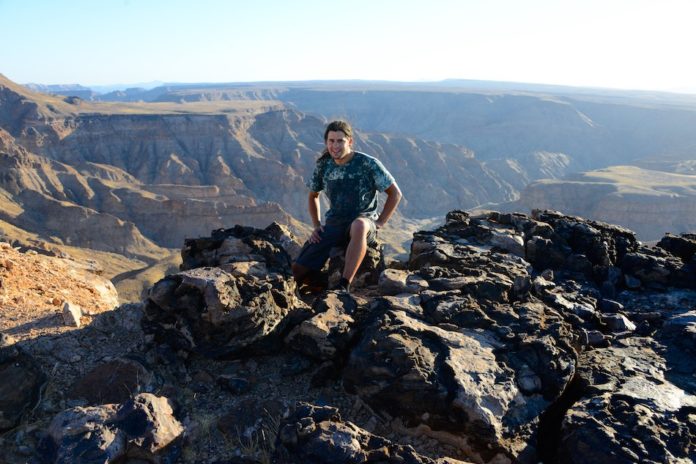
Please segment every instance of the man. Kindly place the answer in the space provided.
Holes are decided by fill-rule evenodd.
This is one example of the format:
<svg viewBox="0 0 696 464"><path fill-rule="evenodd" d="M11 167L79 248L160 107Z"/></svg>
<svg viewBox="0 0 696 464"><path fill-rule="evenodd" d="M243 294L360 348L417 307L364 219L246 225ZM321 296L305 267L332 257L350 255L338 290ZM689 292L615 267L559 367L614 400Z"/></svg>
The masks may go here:
<svg viewBox="0 0 696 464"><path fill-rule="evenodd" d="M353 151L353 130L346 121L334 121L327 126L324 135L326 149L317 162L312 176L308 183L310 191L308 197L309 212L314 228L310 237L303 247L292 268L295 279L301 285L311 271L320 271L327 259L333 246L347 244L343 274L335 290L349 291L350 285L366 253L368 244L375 240L377 231L385 225L394 212L403 195L393 177L378 160L363 153ZM326 214L324 226L320 221L320 210L319 193L324 190L330 202L330 208ZM387 199L381 213L377 214L378 194L381 190L387 193Z"/></svg>

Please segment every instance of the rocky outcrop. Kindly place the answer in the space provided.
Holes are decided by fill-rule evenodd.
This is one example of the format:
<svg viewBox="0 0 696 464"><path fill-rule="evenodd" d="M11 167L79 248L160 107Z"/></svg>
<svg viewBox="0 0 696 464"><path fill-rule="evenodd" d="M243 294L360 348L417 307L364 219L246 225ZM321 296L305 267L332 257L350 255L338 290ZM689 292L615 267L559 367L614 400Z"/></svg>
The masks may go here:
<svg viewBox="0 0 696 464"><path fill-rule="evenodd" d="M263 230L240 226L186 242L184 270L155 284L141 310L123 308L103 315L65 339L30 341L20 347L35 354L42 371L61 359L70 375L38 401L29 399L20 407L52 420L54 424L10 433L13 463L32 454L24 444L40 439L48 462L86 448L105 463L127 457L164 462L179 455L184 463L199 459L222 462L369 462L381 459L408 462L534 463L539 462L690 462L696 454L694 445L696 302L691 236L668 236L659 248L643 246L629 229L549 211L535 211L533 215L493 213L474 215L452 210L440 228L415 234L408 262L383 272L381 283L347 292L322 292L307 305L295 296L282 229L275 224ZM115 419L139 392L165 394L176 408L162 412L163 432L141 435ZM89 369L79 369L81 346L94 346ZM110 382L127 385L131 392L103 385ZM185 439L176 438L179 427L186 428ZM118 347L110 346L108 333L117 338Z"/></svg>

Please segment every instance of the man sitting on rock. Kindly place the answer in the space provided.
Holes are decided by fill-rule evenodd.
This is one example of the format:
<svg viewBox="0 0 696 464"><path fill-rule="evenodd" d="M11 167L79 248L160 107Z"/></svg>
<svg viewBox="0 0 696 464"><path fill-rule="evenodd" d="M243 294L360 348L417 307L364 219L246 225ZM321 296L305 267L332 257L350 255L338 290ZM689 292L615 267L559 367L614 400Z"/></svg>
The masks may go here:
<svg viewBox="0 0 696 464"><path fill-rule="evenodd" d="M345 264L341 280L332 290L349 291L349 287L366 253L368 244L374 242L378 230L383 227L394 212L403 195L393 177L378 160L363 153L353 151L353 132L350 125L343 121L334 121L327 126L324 135L326 148L317 162L308 186L310 190L308 198L309 212L314 229L291 268L298 285L302 285L312 271L320 271L328 258L332 247L346 245ZM326 214L324 226L320 221L320 207L319 194L324 189L331 205ZM387 198L381 214L377 215L378 195L380 191L386 192Z"/></svg>

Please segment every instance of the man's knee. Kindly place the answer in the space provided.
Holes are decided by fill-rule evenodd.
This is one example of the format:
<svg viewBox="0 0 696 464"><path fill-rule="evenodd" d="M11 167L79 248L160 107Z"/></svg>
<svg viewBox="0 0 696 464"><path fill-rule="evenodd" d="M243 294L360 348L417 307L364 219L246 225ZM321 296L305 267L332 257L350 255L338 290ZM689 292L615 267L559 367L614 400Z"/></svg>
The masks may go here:
<svg viewBox="0 0 696 464"><path fill-rule="evenodd" d="M360 238L360 239L364 238L366 239L369 232L370 228L369 220L365 218L358 218L351 223L350 234L351 239Z"/></svg>

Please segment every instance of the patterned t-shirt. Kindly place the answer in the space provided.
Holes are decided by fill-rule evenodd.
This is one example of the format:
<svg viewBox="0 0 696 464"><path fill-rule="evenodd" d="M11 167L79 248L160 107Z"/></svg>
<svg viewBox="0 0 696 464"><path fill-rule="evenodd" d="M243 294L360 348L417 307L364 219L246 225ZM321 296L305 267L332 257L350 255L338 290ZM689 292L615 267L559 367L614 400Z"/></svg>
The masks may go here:
<svg viewBox="0 0 696 464"><path fill-rule="evenodd" d="M377 219L378 192L384 191L396 181L379 160L363 153L355 152L353 158L344 165L338 165L332 158L327 157L318 161L312 176L307 185L311 191L316 192L325 191L330 203L330 208L326 214L326 223L348 222L360 216L369 217L373 219Z"/></svg>

